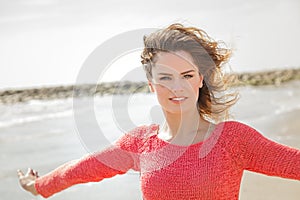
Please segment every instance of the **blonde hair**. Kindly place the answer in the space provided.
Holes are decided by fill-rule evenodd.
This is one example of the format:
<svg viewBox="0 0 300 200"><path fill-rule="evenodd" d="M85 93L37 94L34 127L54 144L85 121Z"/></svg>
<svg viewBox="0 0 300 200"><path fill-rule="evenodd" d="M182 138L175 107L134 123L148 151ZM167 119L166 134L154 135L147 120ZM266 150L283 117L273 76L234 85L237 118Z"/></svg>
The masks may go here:
<svg viewBox="0 0 300 200"><path fill-rule="evenodd" d="M144 36L144 48L141 56L142 60L141 61L144 67L148 80L152 80L152 68L155 67L155 59L158 52L169 52L184 51L188 53L192 56L194 63L198 68L200 74L204 76L203 87L199 89L199 95L197 105L198 110L201 117L216 122L223 121L229 118L229 108L236 103L238 96L238 92L233 92L229 93L228 87L234 79L232 76L225 76L222 72L221 68L228 60L231 54L231 50L221 46L223 43L215 41L207 35L207 33L200 29L193 27L185 27L181 24L176 23L171 25L164 29L159 30L153 33L148 36Z"/></svg>

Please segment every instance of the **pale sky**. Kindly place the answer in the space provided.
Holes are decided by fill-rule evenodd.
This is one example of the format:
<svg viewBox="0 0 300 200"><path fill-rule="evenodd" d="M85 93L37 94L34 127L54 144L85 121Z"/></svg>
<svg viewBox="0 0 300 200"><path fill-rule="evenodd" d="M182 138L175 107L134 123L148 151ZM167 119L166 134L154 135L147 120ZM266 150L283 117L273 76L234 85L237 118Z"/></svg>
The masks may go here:
<svg viewBox="0 0 300 200"><path fill-rule="evenodd" d="M0 89L11 88L37 87L66 84L73 84L83 63L94 49L98 47L101 43L122 32L143 28L161 28L175 22L180 22L187 25L193 25L205 30L208 34L217 40L224 40L228 46L234 49L234 54L231 61L231 66L235 72L264 70L277 68L294 67L300 67L300 57L298 53L300 29L300 0L261 0L245 1L235 0L205 1L199 0L191 1L187 0L145 1L137 0L123 1L112 0L108 1L90 0L0 0ZM125 73L133 68L139 67L139 52L135 52L116 61L110 68L118 69L113 72L107 72L105 80L117 80L123 77ZM141 80L145 79L141 75Z"/></svg>

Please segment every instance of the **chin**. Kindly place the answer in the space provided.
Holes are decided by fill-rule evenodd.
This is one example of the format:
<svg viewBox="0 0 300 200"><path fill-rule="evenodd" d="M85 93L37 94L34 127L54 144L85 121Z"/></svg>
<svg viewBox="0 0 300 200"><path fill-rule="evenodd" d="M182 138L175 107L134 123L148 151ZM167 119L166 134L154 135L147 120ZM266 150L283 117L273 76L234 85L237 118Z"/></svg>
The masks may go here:
<svg viewBox="0 0 300 200"><path fill-rule="evenodd" d="M180 107L182 108L173 108L165 109L166 112L172 114L182 114L189 113L197 111L198 112L197 108L196 107L190 108L186 108Z"/></svg>

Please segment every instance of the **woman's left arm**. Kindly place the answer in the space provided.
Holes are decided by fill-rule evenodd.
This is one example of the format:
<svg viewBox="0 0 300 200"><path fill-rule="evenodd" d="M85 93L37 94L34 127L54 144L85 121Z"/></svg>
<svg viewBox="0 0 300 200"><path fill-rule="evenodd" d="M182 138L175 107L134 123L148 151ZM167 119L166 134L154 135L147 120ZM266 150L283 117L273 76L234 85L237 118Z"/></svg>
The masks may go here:
<svg viewBox="0 0 300 200"><path fill-rule="evenodd" d="M253 128L244 124L240 123L241 128L239 129L241 132L241 141L239 144L240 156L244 169L260 173L271 176L276 176L293 179L300 180L300 150L295 148L280 144L269 139L265 137Z"/></svg>

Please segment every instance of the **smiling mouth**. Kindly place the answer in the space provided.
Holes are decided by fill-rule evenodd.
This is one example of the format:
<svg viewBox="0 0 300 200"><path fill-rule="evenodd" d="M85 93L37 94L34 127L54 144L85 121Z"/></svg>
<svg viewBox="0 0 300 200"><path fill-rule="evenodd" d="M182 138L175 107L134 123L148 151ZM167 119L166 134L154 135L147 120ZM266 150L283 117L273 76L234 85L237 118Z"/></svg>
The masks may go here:
<svg viewBox="0 0 300 200"><path fill-rule="evenodd" d="M187 99L187 97L171 97L173 98L169 98L169 100L176 102L181 102Z"/></svg>

